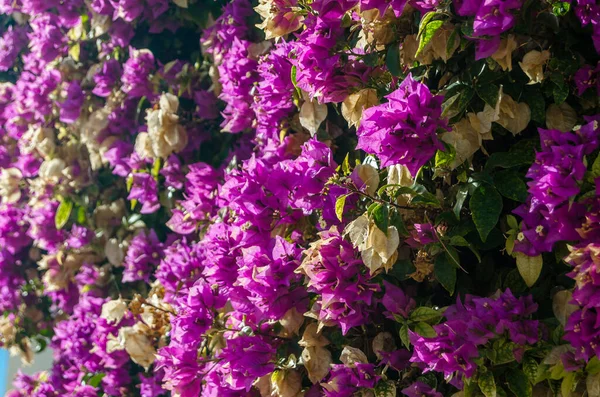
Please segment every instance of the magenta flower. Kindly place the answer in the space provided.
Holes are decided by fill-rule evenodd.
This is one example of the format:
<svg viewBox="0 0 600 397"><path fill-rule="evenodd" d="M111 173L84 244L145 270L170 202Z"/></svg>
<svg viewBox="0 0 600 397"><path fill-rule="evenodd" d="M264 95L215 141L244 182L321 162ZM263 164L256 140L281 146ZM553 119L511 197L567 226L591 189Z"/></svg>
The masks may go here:
<svg viewBox="0 0 600 397"><path fill-rule="evenodd" d="M436 150L445 150L437 135L438 128L442 130L447 128L447 122L441 118L441 105L444 97L433 95L425 85L415 81L410 74L403 81L397 90L386 96L388 102L368 109L363 112L363 119L357 132L358 138L357 148L363 149L368 153L377 155L384 167L396 164L405 165L413 175L435 154Z"/></svg>

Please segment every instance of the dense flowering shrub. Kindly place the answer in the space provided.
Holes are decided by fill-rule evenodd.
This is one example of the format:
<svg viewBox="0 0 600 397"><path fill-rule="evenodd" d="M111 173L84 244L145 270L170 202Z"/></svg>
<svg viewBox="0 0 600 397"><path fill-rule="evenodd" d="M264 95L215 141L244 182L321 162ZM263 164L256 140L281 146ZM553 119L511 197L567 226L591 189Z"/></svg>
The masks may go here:
<svg viewBox="0 0 600 397"><path fill-rule="evenodd" d="M129 0L0 0L0 344L29 362L47 346L54 352L52 369L33 375L18 374L9 397L168 397L278 396L467 397L600 396L600 4L595 0Z"/></svg>

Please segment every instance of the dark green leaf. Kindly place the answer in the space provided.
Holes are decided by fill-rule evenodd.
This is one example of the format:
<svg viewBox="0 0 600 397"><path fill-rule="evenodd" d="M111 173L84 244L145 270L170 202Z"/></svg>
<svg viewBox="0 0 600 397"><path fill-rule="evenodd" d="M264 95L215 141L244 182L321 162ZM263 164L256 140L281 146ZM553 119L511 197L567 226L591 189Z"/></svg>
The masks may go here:
<svg viewBox="0 0 600 397"><path fill-rule="evenodd" d="M373 209L372 214L373 218L376 225L382 232L387 233L389 222L389 213L388 206L380 203Z"/></svg>
<svg viewBox="0 0 600 397"><path fill-rule="evenodd" d="M400 63L400 54L399 47L398 43L393 43L388 49L386 56L386 66L392 75L397 77L402 75Z"/></svg>
<svg viewBox="0 0 600 397"><path fill-rule="evenodd" d="M567 98L569 94L569 86L561 75L560 79L553 79L554 85L552 93L553 93L554 102L558 105L562 104Z"/></svg>
<svg viewBox="0 0 600 397"><path fill-rule="evenodd" d="M407 324L405 324L400 328L399 335L401 340L404 346L408 349L410 348L410 340L408 334L409 329Z"/></svg>
<svg viewBox="0 0 600 397"><path fill-rule="evenodd" d="M531 119L540 124L545 123L546 113L546 109L544 97L539 90L533 91L525 91L523 95L524 101L529 105L531 112Z"/></svg>
<svg viewBox="0 0 600 397"><path fill-rule="evenodd" d="M55 216L55 225L58 230L62 229L66 225L68 221L73 208L74 203L70 199L64 198L61 202L57 209Z"/></svg>
<svg viewBox="0 0 600 397"><path fill-rule="evenodd" d="M448 291L450 295L454 294L455 287L457 276L456 271L456 267L452 261L448 258L446 253L443 253L436 256L434 264L434 273L436 278L444 288ZM459 236L455 236L455 237L463 238Z"/></svg>
<svg viewBox="0 0 600 397"><path fill-rule="evenodd" d="M469 204L473 219L482 241L485 242L491 230L494 228L498 221L503 205L501 196L493 186L489 186L482 184L475 191L470 200Z"/></svg>
<svg viewBox="0 0 600 397"><path fill-rule="evenodd" d="M529 164L534 160L529 158L528 156L522 153L506 152L498 152L490 155L486 163L485 168L487 170L491 170L494 168L511 168Z"/></svg>
<svg viewBox="0 0 600 397"><path fill-rule="evenodd" d="M479 97L486 103L495 109L499 96L499 87L494 84L486 84L476 87L476 91Z"/></svg>
<svg viewBox="0 0 600 397"><path fill-rule="evenodd" d="M450 244L454 246L457 246L468 247L470 244L465 238L459 235L455 235L450 238Z"/></svg>
<svg viewBox="0 0 600 397"><path fill-rule="evenodd" d="M506 276L504 283L504 288L510 288L512 292L516 293L520 293L524 292L527 288L527 286L523 280L517 269L512 269Z"/></svg>
<svg viewBox="0 0 600 397"><path fill-rule="evenodd" d="M436 323L440 320L442 316L439 312L432 308L426 307L419 307L410 312L409 319L414 322L419 322Z"/></svg>
<svg viewBox="0 0 600 397"><path fill-rule="evenodd" d="M538 376L538 369L539 365L536 359L529 354L526 354L523 359L523 371L530 381L535 384L535 382Z"/></svg>
<svg viewBox="0 0 600 397"><path fill-rule="evenodd" d="M462 209L464 203L468 194L468 185L461 185L458 189L456 196L456 202L454 206L453 211L457 219L460 219L460 213Z"/></svg>
<svg viewBox="0 0 600 397"><path fill-rule="evenodd" d="M415 273L416 269L411 260L405 259L406 260L401 260L397 262L387 274L401 281L406 280L410 274Z"/></svg>
<svg viewBox="0 0 600 397"><path fill-rule="evenodd" d="M437 334L435 330L434 330L432 326L424 322L420 322L416 324L415 323L414 332L415 332L419 335L426 338L433 338L437 336Z"/></svg>
<svg viewBox="0 0 600 397"><path fill-rule="evenodd" d="M410 234L409 233L405 225L401 214L395 209L393 209L390 216L390 225L396 227L400 236L407 236Z"/></svg>
<svg viewBox="0 0 600 397"><path fill-rule="evenodd" d="M527 188L524 178L514 171L512 170L504 170L495 174L494 179L494 183L499 192L505 197L520 202L526 201L528 195Z"/></svg>
<svg viewBox="0 0 600 397"><path fill-rule="evenodd" d="M521 370L517 369L512 369L507 372L506 377L508 384L509 389L518 397L532 397L532 386L527 377Z"/></svg>
<svg viewBox="0 0 600 397"><path fill-rule="evenodd" d="M517 346L516 344L508 341L499 340L494 343L493 347L495 351L495 361L494 363L499 365L504 364L515 361L514 352Z"/></svg>
<svg viewBox="0 0 600 397"><path fill-rule="evenodd" d="M478 382L479 387L481 391L485 397L497 397L497 390L494 375L490 370L479 375Z"/></svg>
<svg viewBox="0 0 600 397"><path fill-rule="evenodd" d="M456 29L452 31L452 32L448 38L448 41L446 45L446 55L448 58L453 50L454 50L456 43L457 40L460 40L460 38L457 30Z"/></svg>
<svg viewBox="0 0 600 397"><path fill-rule="evenodd" d="M435 195L431 193L426 191L427 192L421 193L412 198L411 203L412 204L421 204L430 206L438 208L441 207L441 206L439 201Z"/></svg>

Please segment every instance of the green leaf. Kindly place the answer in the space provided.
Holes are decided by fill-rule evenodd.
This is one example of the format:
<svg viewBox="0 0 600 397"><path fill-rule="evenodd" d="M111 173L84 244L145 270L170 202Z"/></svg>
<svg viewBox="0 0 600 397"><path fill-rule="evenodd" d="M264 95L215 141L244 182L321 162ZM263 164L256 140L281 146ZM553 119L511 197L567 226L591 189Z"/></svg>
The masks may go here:
<svg viewBox="0 0 600 397"><path fill-rule="evenodd" d="M298 89L297 84L297 67L294 65L292 65L291 72L291 81L294 87L294 88Z"/></svg>
<svg viewBox="0 0 600 397"><path fill-rule="evenodd" d="M464 184L459 187L457 192L456 195L456 202L454 206L453 211L457 219L460 219L460 213L462 209L464 202L465 201L468 194L468 185Z"/></svg>
<svg viewBox="0 0 600 397"><path fill-rule="evenodd" d="M75 43L70 47L68 52L71 57L74 61L79 62L80 55L81 51L80 43L78 42L76 43Z"/></svg>
<svg viewBox="0 0 600 397"><path fill-rule="evenodd" d="M487 161L485 166L485 170L489 171L495 168L511 168L531 164L533 159L526 156L521 153L509 152L497 152L492 154L491 154Z"/></svg>
<svg viewBox="0 0 600 397"><path fill-rule="evenodd" d="M435 330L434 330L432 326L424 322L420 322L415 324L414 331L415 332L419 335L426 338L433 338L437 336L437 334Z"/></svg>
<svg viewBox="0 0 600 397"><path fill-rule="evenodd" d="M487 185L481 184L474 192L470 200L469 204L473 219L482 241L485 242L489 234L498 222L503 205L502 198L498 192L494 187Z"/></svg>
<svg viewBox="0 0 600 397"><path fill-rule="evenodd" d="M387 205L379 203L372 211L372 215L375 223L378 228L385 233L387 233L389 222L389 210Z"/></svg>
<svg viewBox="0 0 600 397"><path fill-rule="evenodd" d="M390 225L396 227L397 230L400 236L408 236L409 234L408 230L405 225L402 216L397 209L393 209L390 216Z"/></svg>
<svg viewBox="0 0 600 397"><path fill-rule="evenodd" d="M435 158L435 167L437 168L450 166L454 161L456 157L456 152L455 148L451 145L445 143L446 151L437 150Z"/></svg>
<svg viewBox="0 0 600 397"><path fill-rule="evenodd" d="M588 374L594 375L600 373L600 360L595 356L590 359L590 360L587 364L585 369Z"/></svg>
<svg viewBox="0 0 600 397"><path fill-rule="evenodd" d="M438 16L443 14L433 11L425 13L419 22L419 28L418 32L417 37L421 37L424 33L427 25L432 21L434 17Z"/></svg>
<svg viewBox="0 0 600 397"><path fill-rule="evenodd" d="M396 395L396 389L395 385L393 381L385 381L381 380L383 381L378 382L374 390L374 393L375 397L395 397Z"/></svg>
<svg viewBox="0 0 600 397"><path fill-rule="evenodd" d="M507 372L506 377L508 384L509 389L518 397L532 397L532 386L527 377L521 370L517 369L512 369Z"/></svg>
<svg viewBox="0 0 600 397"><path fill-rule="evenodd" d="M467 247L471 244L463 237L459 235L455 235L450 238L450 244L454 246Z"/></svg>
<svg viewBox="0 0 600 397"><path fill-rule="evenodd" d="M537 361L530 354L526 354L523 359L523 371L530 381L535 384L535 382L538 376L538 371L539 365Z"/></svg>
<svg viewBox="0 0 600 397"><path fill-rule="evenodd" d="M514 230L519 230L518 222L514 216L509 214L506 219L507 219L507 223L510 228Z"/></svg>
<svg viewBox="0 0 600 397"><path fill-rule="evenodd" d="M79 206L77 207L76 218L76 222L80 225L84 225L86 222L87 218L85 210L85 208L81 206Z"/></svg>
<svg viewBox="0 0 600 397"><path fill-rule="evenodd" d="M70 217L74 204L71 200L67 198L63 198L57 209L55 216L55 225L58 230L62 229L67 223Z"/></svg>
<svg viewBox="0 0 600 397"><path fill-rule="evenodd" d="M497 365L509 363L515 361L514 351L517 345L514 343L507 341L499 340L494 342L493 346L495 357L494 364L499 364Z"/></svg>
<svg viewBox="0 0 600 397"><path fill-rule="evenodd" d="M399 47L398 43L393 43L388 49L385 60L387 69L389 70L392 75L397 77L402 75L402 72L400 62L400 54Z"/></svg>
<svg viewBox="0 0 600 397"><path fill-rule="evenodd" d="M300 89L297 84L297 69L295 65L293 65L291 69L291 81L295 89L296 94L299 99L302 98L302 93Z"/></svg>
<svg viewBox="0 0 600 397"><path fill-rule="evenodd" d="M347 198L350 194L345 194L341 196L339 196L336 200L335 207L335 211L336 215L341 222L343 218L343 213L345 205L345 202Z"/></svg>
<svg viewBox="0 0 600 397"><path fill-rule="evenodd" d="M433 194L427 191L417 195L411 199L411 204L421 204L431 206L436 208L440 208L442 206L441 205L437 197Z"/></svg>
<svg viewBox="0 0 600 397"><path fill-rule="evenodd" d="M456 281L457 279L456 268L452 261L448 258L446 252L436 256L434 264L434 273L436 278L444 288L448 291L450 295L454 295ZM463 238L459 236L453 236L461 238Z"/></svg>
<svg viewBox="0 0 600 397"><path fill-rule="evenodd" d="M439 312L432 308L426 307L418 307L411 312L408 319L414 322L419 322L436 323L443 317Z"/></svg>
<svg viewBox="0 0 600 397"><path fill-rule="evenodd" d="M512 170L505 170L497 173L494 177L494 185L503 196L519 202L525 202L528 195L527 186L523 179L519 174Z"/></svg>
<svg viewBox="0 0 600 397"><path fill-rule="evenodd" d="M529 105L531 112L531 119L540 124L545 123L546 113L546 107L544 97L542 93L538 90L533 91L531 90L526 90L523 95L524 101Z"/></svg>
<svg viewBox="0 0 600 397"><path fill-rule="evenodd" d="M490 371L479 374L478 383L479 387L481 391L485 397L497 397L497 392L495 380L493 373Z"/></svg>
<svg viewBox="0 0 600 397"><path fill-rule="evenodd" d="M416 269L414 265L410 259L405 259L397 262L387 274L401 281L408 279L410 274L415 273Z"/></svg>
<svg viewBox="0 0 600 397"><path fill-rule="evenodd" d="M410 348L410 340L408 335L408 331L409 329L407 324L405 324L400 328L399 335L401 340L404 346L408 349Z"/></svg>
<svg viewBox="0 0 600 397"><path fill-rule="evenodd" d="M569 87L562 76L560 76L560 79L558 78L553 79L554 85L552 93L553 94L554 102L558 105L562 104L567 98L569 94Z"/></svg>
<svg viewBox="0 0 600 397"><path fill-rule="evenodd" d="M572 393L574 390L576 373L574 372L568 372L566 376L564 377L562 382L561 385L561 391L562 397L570 397Z"/></svg>
<svg viewBox="0 0 600 397"><path fill-rule="evenodd" d="M478 397L480 396L478 384L472 379L464 379L463 397Z"/></svg>
<svg viewBox="0 0 600 397"><path fill-rule="evenodd" d="M443 102L442 107L442 116L446 118L451 118L458 114L458 109L456 104L461 96L460 92L454 95L449 97Z"/></svg>
<svg viewBox="0 0 600 397"><path fill-rule="evenodd" d="M444 23L444 21L440 20L436 20L430 22L426 24L423 30L420 29L419 36L420 40L419 41L419 45L415 57L418 57L427 45L432 39L437 30L439 30ZM421 22L421 27L423 26L423 22ZM424 19L428 16L426 15Z"/></svg>
<svg viewBox="0 0 600 397"><path fill-rule="evenodd" d="M526 285L529 287L533 286L539 277L543 266L543 259L541 255L536 256L532 257L524 254L520 252L515 252L516 262L518 270Z"/></svg>
<svg viewBox="0 0 600 397"><path fill-rule="evenodd" d="M448 38L448 41L446 45L446 55L448 58L450 54L454 49L455 44L457 39L460 40L460 38L458 35L458 30L454 29Z"/></svg>
<svg viewBox="0 0 600 397"><path fill-rule="evenodd" d="M586 179L589 183L593 183L596 178L600 177L600 153L595 159L593 163L592 164L590 171L589 170L586 176Z"/></svg>
<svg viewBox="0 0 600 397"><path fill-rule="evenodd" d="M570 8L570 3L566 2L559 1L552 4L552 13L557 16L560 17L564 16L569 12Z"/></svg>
<svg viewBox="0 0 600 397"><path fill-rule="evenodd" d="M517 269L513 269L507 273L503 284L505 288L510 288L513 293L521 293L526 291L527 286L523 280Z"/></svg>
<svg viewBox="0 0 600 397"><path fill-rule="evenodd" d="M342 170L345 176L350 174L349 157L349 153L347 153L342 164Z"/></svg>
<svg viewBox="0 0 600 397"><path fill-rule="evenodd" d="M499 87L494 84L487 84L476 87L476 91L478 95L482 100L493 108L495 107L499 98Z"/></svg>
<svg viewBox="0 0 600 397"><path fill-rule="evenodd" d="M93 387L97 387L101 384L100 383L105 376L107 374L103 373L97 373L87 380L86 384Z"/></svg>
<svg viewBox="0 0 600 397"><path fill-rule="evenodd" d="M156 158L154 161L153 166L151 171L151 175L152 175L154 179L158 179L162 165L162 162L160 158Z"/></svg>

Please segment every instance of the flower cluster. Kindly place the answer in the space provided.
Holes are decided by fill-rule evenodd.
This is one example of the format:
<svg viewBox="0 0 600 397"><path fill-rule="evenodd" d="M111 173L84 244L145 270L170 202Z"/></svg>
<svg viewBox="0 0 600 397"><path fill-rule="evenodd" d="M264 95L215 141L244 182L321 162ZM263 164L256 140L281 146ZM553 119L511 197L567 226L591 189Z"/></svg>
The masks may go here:
<svg viewBox="0 0 600 397"><path fill-rule="evenodd" d="M379 286L369 282L369 278L364 265L351 244L343 239L335 227L330 230L320 233L320 239L312 243L299 270L306 275L308 291L317 293L322 297L312 308L319 321L327 325L339 325L343 333L347 333L350 328L364 324L368 321L373 298L373 293L379 290Z"/></svg>
<svg viewBox="0 0 600 397"><path fill-rule="evenodd" d="M359 140L357 147L380 158L383 166L399 164L406 166L413 176L437 151L445 148L437 136L438 130L446 128L447 124L441 116L441 105L444 97L431 94L430 90L424 85L415 80L410 75L405 78L396 91L386 96L388 103L368 108L363 115L363 120L357 132Z"/></svg>
<svg viewBox="0 0 600 397"><path fill-rule="evenodd" d="M542 252L549 252L557 241L579 240L577 229L581 226L586 207L580 203L572 203L570 199L580 193L579 183L584 177L586 170L584 158L598 148L600 132L597 121L591 121L573 132L563 132L556 130L539 130L542 151L536 153L536 160L527 173L530 196L527 203L517 208L514 212L523 218L523 228L517 239L515 249L523 252L530 256L535 256Z"/></svg>
<svg viewBox="0 0 600 397"><path fill-rule="evenodd" d="M466 296L464 304L459 300L456 305L448 307L444 313L447 321L433 327L436 337L423 337L414 333L410 334L411 341L414 345L414 352L411 362L423 363L426 369L444 373L447 378L456 372L469 377L473 376L478 368L475 361L480 355L478 348L497 338L507 335L508 340L516 344L515 351L518 346L533 345L538 341L538 321L528 318L538 309L531 296L515 298L509 289L495 298L479 298L471 296Z"/></svg>

